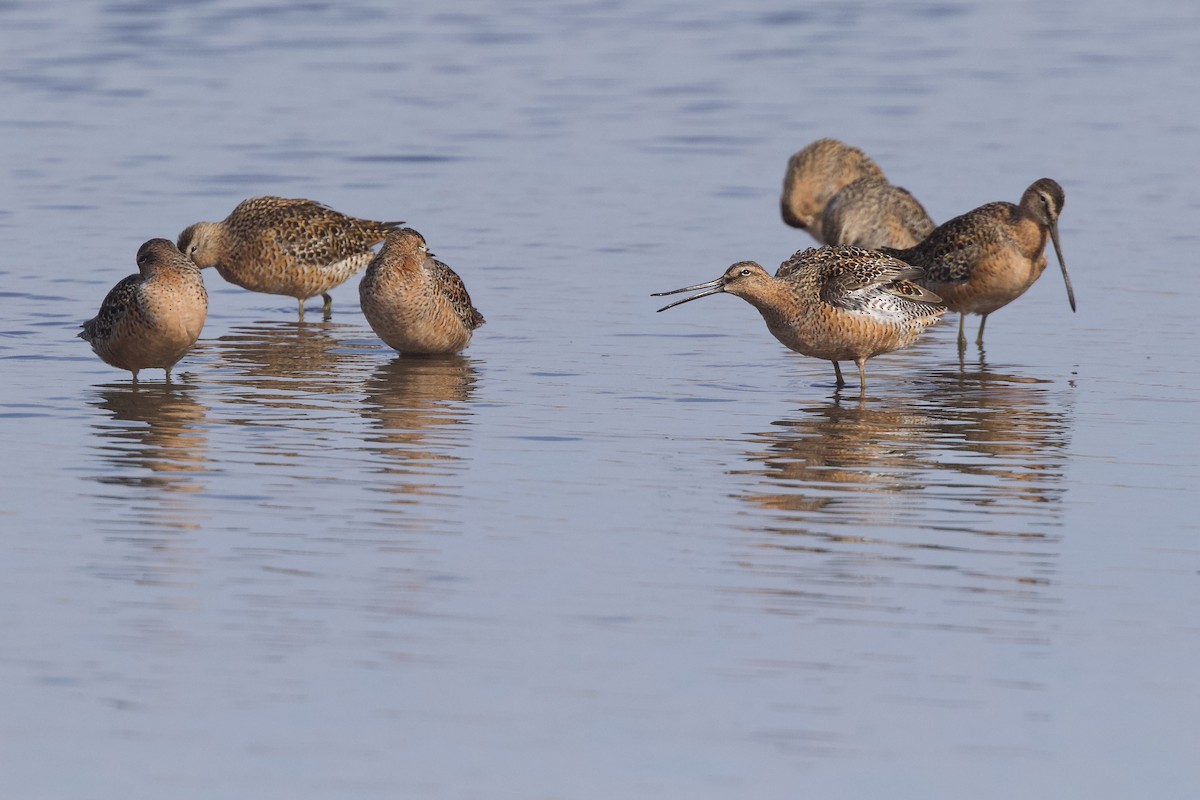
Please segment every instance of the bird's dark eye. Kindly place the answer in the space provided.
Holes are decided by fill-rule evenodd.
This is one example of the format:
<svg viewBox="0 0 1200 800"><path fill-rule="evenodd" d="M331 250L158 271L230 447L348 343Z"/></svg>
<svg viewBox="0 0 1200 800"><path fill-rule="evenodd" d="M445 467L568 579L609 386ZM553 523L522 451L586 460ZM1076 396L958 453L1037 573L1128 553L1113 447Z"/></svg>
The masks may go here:
<svg viewBox="0 0 1200 800"><path fill-rule="evenodd" d="M189 253L194 254L198 249L198 244L193 244L190 249Z"/></svg>

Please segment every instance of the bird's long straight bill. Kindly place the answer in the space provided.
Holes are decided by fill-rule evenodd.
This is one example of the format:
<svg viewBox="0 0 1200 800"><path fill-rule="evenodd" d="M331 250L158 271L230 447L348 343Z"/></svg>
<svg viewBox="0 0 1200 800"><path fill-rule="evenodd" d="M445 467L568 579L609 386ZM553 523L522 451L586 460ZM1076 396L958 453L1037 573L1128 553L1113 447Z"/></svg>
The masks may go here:
<svg viewBox="0 0 1200 800"><path fill-rule="evenodd" d="M698 290L705 290L697 294L669 304L656 311L660 312L693 300L719 293L724 292L724 281L722 277L712 281L664 292L654 293L650 296L663 296Z"/></svg>
<svg viewBox="0 0 1200 800"><path fill-rule="evenodd" d="M1076 304L1073 292L1073 289L1061 250L1056 223L1050 227L1050 235L1062 273L1066 287L1068 297L1072 311L1076 311Z"/></svg>

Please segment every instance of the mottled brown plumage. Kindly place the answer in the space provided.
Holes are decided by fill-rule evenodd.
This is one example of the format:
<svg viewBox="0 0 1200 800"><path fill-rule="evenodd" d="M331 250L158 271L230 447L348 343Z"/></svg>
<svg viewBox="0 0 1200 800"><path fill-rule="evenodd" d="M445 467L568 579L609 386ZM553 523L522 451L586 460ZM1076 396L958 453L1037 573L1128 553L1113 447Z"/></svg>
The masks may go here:
<svg viewBox="0 0 1200 800"><path fill-rule="evenodd" d="M301 319L306 299L318 295L324 298L324 312L329 313L332 300L327 292L345 281L368 264L374 255L372 248L402 222L380 222L347 216L314 201L266 196L242 201L222 223L200 222L187 227L179 236L179 248L202 268L215 267L223 279L249 290L298 298Z"/></svg>
<svg viewBox="0 0 1200 800"><path fill-rule="evenodd" d="M103 301L97 316L84 323L78 336L88 342L103 361L118 368L131 371L135 384L139 370L149 368L164 368L168 382L172 367L192 346L200 335L207 313L207 295L198 266L178 251L173 243L165 239L151 239L140 247L137 256L139 274L128 276L116 284Z"/></svg>
<svg viewBox="0 0 1200 800"><path fill-rule="evenodd" d="M812 143L790 158L781 198L781 214L786 224L805 229L820 243L875 249L881 247L908 247L918 242L935 227L925 210L909 192L888 182L879 166L862 151L828 137Z"/></svg>
<svg viewBox="0 0 1200 800"><path fill-rule="evenodd" d="M921 241L935 229L935 225L919 202L904 188L895 186L880 178L862 178L844 187L832 198L823 211L820 230L827 243L874 250L883 247L909 247Z"/></svg>
<svg viewBox="0 0 1200 800"><path fill-rule="evenodd" d="M459 352L469 344L474 330L484 324L484 318L473 305L462 280L449 266L431 256L423 236L414 230L406 228L388 234L379 253L370 263L359 287L361 307L370 326L383 341L398 352L409 354L441 354Z"/></svg>
<svg viewBox="0 0 1200 800"><path fill-rule="evenodd" d="M1022 295L1041 275L1047 264L1045 249L1048 239L1052 242L1060 265L1072 310L1076 308L1073 291L1059 242L1057 222L1066 199L1060 184L1045 177L1030 185L1017 205L1007 202L989 203L944 223L913 248L886 251L904 261L925 270L923 285L942 296L948 308L960 314L958 344L960 351L966 348L964 321L967 313L981 314L982 318L976 343L981 346L987 316Z"/></svg>
<svg viewBox="0 0 1200 800"><path fill-rule="evenodd" d="M838 388L845 385L838 361L853 360L860 373L860 390L865 389L865 359L906 347L927 327L936 322L945 310L937 296L916 283L923 272L892 257L877 252L847 247L828 247L799 251L781 265L773 278L757 263L748 261L735 263L717 280L654 295L659 296L697 290L706 290L658 310L662 311L711 294L727 292L747 300L760 311L771 333L785 346L802 354L834 362Z"/></svg>

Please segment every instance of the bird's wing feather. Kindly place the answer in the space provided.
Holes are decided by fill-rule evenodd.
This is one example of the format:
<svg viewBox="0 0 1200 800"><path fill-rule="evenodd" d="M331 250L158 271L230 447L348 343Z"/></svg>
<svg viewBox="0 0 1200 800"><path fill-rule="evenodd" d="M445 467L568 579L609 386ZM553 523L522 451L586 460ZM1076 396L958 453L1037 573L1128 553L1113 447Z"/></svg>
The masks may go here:
<svg viewBox="0 0 1200 800"><path fill-rule="evenodd" d="M104 337L125 316L131 314L139 314L136 296L143 279L137 274L128 276L117 283L105 297L96 316L82 324L82 329L78 336L86 341Z"/></svg>
<svg viewBox="0 0 1200 800"><path fill-rule="evenodd" d="M454 270L443 262L434 258L429 258L427 264L432 274L444 290L455 312L468 328L473 330L483 325L485 321L483 316L473 305L464 283Z"/></svg>

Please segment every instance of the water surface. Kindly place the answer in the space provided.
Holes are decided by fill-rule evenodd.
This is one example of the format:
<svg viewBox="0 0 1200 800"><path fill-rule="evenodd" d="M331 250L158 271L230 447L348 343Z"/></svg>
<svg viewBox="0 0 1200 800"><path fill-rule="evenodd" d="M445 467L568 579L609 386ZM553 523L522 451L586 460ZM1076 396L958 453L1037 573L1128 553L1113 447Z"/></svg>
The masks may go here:
<svg viewBox="0 0 1200 800"><path fill-rule="evenodd" d="M1200 784L1195 721L1200 714L1200 555L1196 450L1200 376L1189 264L1196 208L1200 11L1182 3L769 5L697 4L246 4L216 3L0 4L2 295L0 333L6 453L1 472L0 791L10 797L865 797L1189 797ZM940 221L1053 176L1067 189L1060 233L1080 305L1072 315L1054 269L988 324L987 351L955 355L953 318L908 351L872 360L868 392L836 391L829 365L784 350L745 302L720 296L657 316L650 293L714 278L737 259L775 265L810 241L778 220L778 193L788 155L821 135L863 146ZM401 360L374 337L359 311L354 281L335 290L333 317L297 319L292 299L247 293L206 272L212 302L203 337L167 387L154 370L135 388L73 336L147 239L223 216L243 197L308 196L355 215L407 219L463 277L488 322L461 357Z"/></svg>

